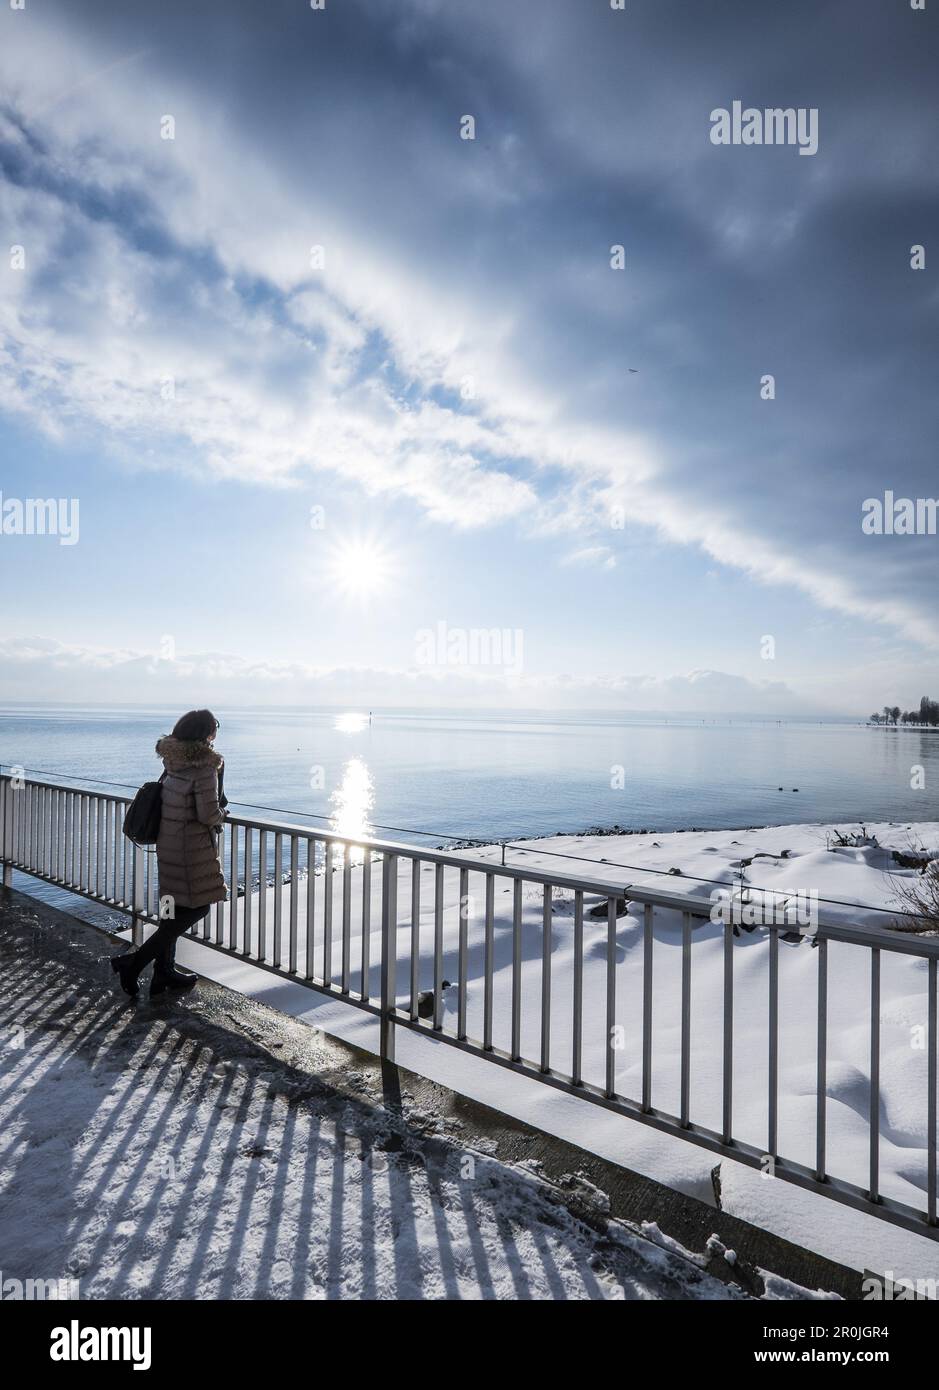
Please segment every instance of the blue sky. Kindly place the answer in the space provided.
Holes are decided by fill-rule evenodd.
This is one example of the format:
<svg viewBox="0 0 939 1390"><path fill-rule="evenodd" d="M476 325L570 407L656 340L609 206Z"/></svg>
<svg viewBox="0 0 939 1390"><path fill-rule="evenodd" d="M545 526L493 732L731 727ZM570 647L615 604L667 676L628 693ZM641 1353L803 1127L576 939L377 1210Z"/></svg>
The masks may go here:
<svg viewBox="0 0 939 1390"><path fill-rule="evenodd" d="M80 542L0 534L0 698L517 705L860 713L939 690L936 537L863 536L860 503L877 495L937 496L935 359L937 296L929 243L936 221L935 13L877 0L769 5L632 0L621 13L604 1L455 5L426 0L328 0L325 12L294 3L135 6L29 0L25 11L0 10L0 247L24 247L25 270L0 257L0 490L7 497L78 497ZM819 109L819 152L805 159L792 147L715 147L709 112L733 102ZM416 634L437 625L523 634L523 671L417 662ZM927 269L910 270L912 244L927 245ZM464 114L476 118L476 140L459 139ZM625 246L626 270L610 269L613 244ZM776 399L760 399L760 378L776 377Z"/></svg>

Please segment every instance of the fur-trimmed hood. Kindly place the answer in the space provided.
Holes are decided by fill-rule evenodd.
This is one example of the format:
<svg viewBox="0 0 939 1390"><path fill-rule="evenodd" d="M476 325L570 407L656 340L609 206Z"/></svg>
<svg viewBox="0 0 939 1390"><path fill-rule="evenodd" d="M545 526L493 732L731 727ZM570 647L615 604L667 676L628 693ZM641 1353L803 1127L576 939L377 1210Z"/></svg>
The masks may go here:
<svg viewBox="0 0 939 1390"><path fill-rule="evenodd" d="M193 769L204 767L222 768L223 757L202 740L181 740L168 735L160 738L156 743L155 750L168 766L176 768Z"/></svg>

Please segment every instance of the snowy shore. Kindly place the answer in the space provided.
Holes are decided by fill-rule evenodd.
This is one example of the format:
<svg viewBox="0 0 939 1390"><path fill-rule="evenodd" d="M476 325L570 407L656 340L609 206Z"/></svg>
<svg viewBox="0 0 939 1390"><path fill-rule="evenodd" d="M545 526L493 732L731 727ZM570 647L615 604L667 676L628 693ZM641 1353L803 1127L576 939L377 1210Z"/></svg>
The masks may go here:
<svg viewBox="0 0 939 1390"><path fill-rule="evenodd" d="M859 833L859 825L797 825L741 830L553 837L506 850L506 863L587 879L668 888L706 904L716 884L732 889L741 883L780 894L816 893L825 914L859 925L885 926L901 904L897 891L916 875L893 858L939 851L939 822L866 825L867 844L838 847L834 838ZM399 1033L398 1058L403 1065L668 1184L713 1202L713 1155L423 1036ZM926 1052L917 1042L926 1020L925 961L884 954L881 1011L882 1192L917 1207L923 1206L926 1171ZM876 1250L884 1266L912 1277L939 1276L939 1246L725 1160L721 1165L721 1200L727 1210L856 1268L869 1267ZM864 1186L868 1151L869 1036L869 952L834 942L829 946L828 1147L831 1173ZM817 954L808 935L780 946L779 1152L809 1165L814 1155ZM760 1146L766 1143L767 1027L767 933L742 933L735 947L734 1126L736 1137ZM692 1120L720 1128L722 956L721 927L705 920L694 929L692 1011ZM183 952L193 968L369 1049L377 1046L375 1022L352 1008L187 941ZM654 940L653 1105L677 1114L681 918L678 912L656 910ZM617 997L624 1039L615 1079L618 1093L635 1097L640 1085L642 924L635 905L617 924ZM598 1082L603 1075L606 923L586 915L584 933L584 1076ZM552 1059L565 1071L571 1054L572 901L556 894L552 907ZM538 1057L539 1030L541 890L531 885L524 898L522 1055ZM495 907L494 1042L507 1047L511 988L510 898L500 891ZM483 910L471 876L468 1011L469 1036L482 1036ZM432 987L433 879L426 872L419 915L420 989ZM405 1003L408 985L410 866L400 865L398 998ZM455 979L458 920L458 873L445 875L444 976ZM456 989L444 994L444 1028L455 1030ZM467 858L500 864L502 847L467 851ZM353 937L353 980L362 947ZM360 920L361 901L352 901L351 922ZM340 968L339 943L334 940L334 971Z"/></svg>

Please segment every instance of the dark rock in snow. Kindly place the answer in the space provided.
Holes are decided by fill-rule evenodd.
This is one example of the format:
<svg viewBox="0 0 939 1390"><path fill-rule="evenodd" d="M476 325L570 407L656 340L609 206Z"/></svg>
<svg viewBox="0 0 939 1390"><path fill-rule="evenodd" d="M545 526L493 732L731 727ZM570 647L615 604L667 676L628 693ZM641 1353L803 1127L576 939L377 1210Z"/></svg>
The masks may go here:
<svg viewBox="0 0 939 1390"><path fill-rule="evenodd" d="M598 903L590 910L588 914L591 918L606 919L608 912L607 901L605 900ZM622 917L628 913L628 905L625 898L616 898L616 918Z"/></svg>
<svg viewBox="0 0 939 1390"><path fill-rule="evenodd" d="M429 1018L433 1016L434 1012L435 994L435 990L426 990L419 993L417 997L417 1008L418 1016L422 1018ZM441 982L442 989L447 989L451 987L451 982L445 980Z"/></svg>

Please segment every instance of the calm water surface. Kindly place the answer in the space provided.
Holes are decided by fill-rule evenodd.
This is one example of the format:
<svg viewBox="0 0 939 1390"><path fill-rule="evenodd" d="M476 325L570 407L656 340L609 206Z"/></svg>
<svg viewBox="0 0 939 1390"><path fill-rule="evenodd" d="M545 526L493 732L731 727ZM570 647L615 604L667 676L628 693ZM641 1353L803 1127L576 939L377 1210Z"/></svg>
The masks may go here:
<svg viewBox="0 0 939 1390"><path fill-rule="evenodd" d="M606 712L520 713L384 710L337 710L217 710L221 726L217 746L226 757L226 790L231 801L312 814L341 831L410 839L415 831L429 832L418 841L427 845L451 838L515 838L601 826L640 829L718 828L811 821L939 820L939 730L877 729L851 723L641 718ZM135 786L160 771L152 746L180 713L163 709L0 707L0 760L7 764ZM911 788L916 766L924 768L925 790Z"/></svg>

